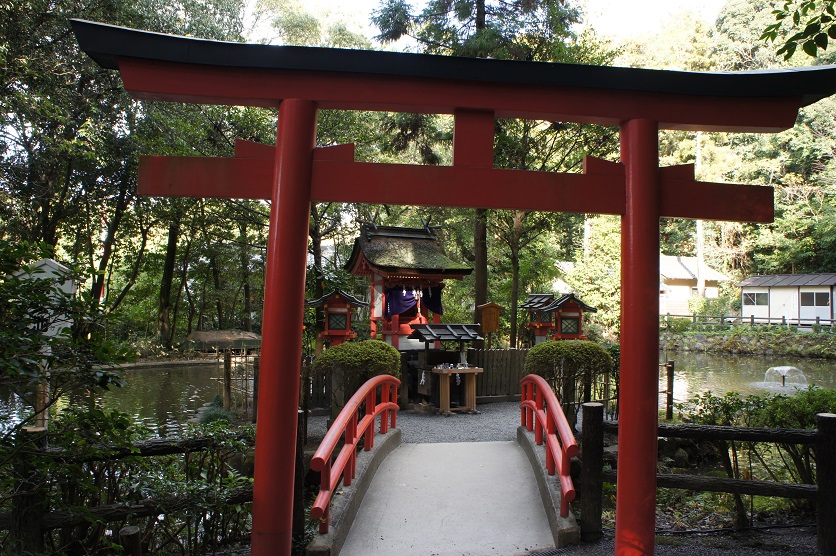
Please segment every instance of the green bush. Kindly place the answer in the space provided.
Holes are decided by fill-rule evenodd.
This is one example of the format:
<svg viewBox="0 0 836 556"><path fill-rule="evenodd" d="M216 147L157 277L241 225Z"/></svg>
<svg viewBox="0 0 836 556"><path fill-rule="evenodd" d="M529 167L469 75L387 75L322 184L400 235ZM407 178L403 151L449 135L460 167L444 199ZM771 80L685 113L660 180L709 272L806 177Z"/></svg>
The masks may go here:
<svg viewBox="0 0 836 556"><path fill-rule="evenodd" d="M596 374L609 372L612 367L612 360L609 353L596 342L580 340L561 340L541 343L531 349L527 355L524 364L524 369L527 374L538 374L548 381L553 382L568 376L580 376L586 373Z"/></svg>
<svg viewBox="0 0 836 556"><path fill-rule="evenodd" d="M541 343L532 348L528 353L524 362L524 371L528 374L538 374L551 384L565 410L570 405L575 405L583 401L583 393L593 389L598 376L608 373L612 370L612 358L606 349L595 342L586 340L561 340ZM574 423L574 411L566 411L570 423Z"/></svg>
<svg viewBox="0 0 836 556"><path fill-rule="evenodd" d="M397 349L384 342L377 340L365 340L358 342L348 342L329 348L314 360L312 367L313 373L327 373L331 378L333 396L332 405L332 415L336 414L346 401L370 378L383 374L388 374L400 378L400 354Z"/></svg>
<svg viewBox="0 0 836 556"><path fill-rule="evenodd" d="M691 329L692 323L690 319L682 318L675 318L667 320L666 331L676 334L681 334L686 332Z"/></svg>
<svg viewBox="0 0 836 556"><path fill-rule="evenodd" d="M359 342L348 342L327 349L313 361L313 371L318 372L339 370L347 376L360 378L364 381L372 377L383 374L389 374L396 377L400 377L400 354L395 348L384 342L377 340L367 340Z"/></svg>

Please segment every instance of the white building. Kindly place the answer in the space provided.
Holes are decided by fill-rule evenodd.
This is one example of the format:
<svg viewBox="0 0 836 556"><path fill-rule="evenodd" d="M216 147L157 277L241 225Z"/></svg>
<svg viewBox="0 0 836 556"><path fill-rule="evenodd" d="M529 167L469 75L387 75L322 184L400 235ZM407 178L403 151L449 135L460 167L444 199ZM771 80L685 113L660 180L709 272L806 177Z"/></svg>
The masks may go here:
<svg viewBox="0 0 836 556"><path fill-rule="evenodd" d="M808 326L819 323L831 325L835 315L832 301L836 284L836 273L829 274L794 274L753 276L742 281L738 284L742 291L742 320L764 323L783 323Z"/></svg>
<svg viewBox="0 0 836 556"><path fill-rule="evenodd" d="M660 315L690 315L688 300L701 294L699 289L703 290L702 296L706 298L719 298L719 282L731 280L721 273L707 266L704 262L699 265L697 257L689 257L660 255L660 292L659 307Z"/></svg>

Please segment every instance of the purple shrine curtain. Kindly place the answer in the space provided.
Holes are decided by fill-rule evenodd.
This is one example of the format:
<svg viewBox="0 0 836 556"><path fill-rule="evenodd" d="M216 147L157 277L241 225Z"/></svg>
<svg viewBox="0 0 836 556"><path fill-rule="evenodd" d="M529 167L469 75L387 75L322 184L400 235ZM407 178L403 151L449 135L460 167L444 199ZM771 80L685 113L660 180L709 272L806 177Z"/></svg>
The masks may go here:
<svg viewBox="0 0 836 556"><path fill-rule="evenodd" d="M424 288L419 292L411 287L396 286L385 290L386 298L386 303L384 315L387 319L396 314L401 314L415 306L418 302L420 297L422 305L427 308L435 314L443 314L441 298L442 286Z"/></svg>

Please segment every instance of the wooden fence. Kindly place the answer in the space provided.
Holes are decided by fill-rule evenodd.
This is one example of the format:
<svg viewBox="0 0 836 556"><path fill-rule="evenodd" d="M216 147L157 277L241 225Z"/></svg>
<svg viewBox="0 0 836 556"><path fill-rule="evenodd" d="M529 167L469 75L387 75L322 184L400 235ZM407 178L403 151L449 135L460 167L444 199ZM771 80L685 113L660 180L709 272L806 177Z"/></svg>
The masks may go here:
<svg viewBox="0 0 836 556"><path fill-rule="evenodd" d="M481 403L492 401L510 401L519 397L521 393L520 380L525 376L523 365L528 349L517 350L513 349L469 349L467 361L470 365L483 368L484 372L478 376L476 389L477 401Z"/></svg>
<svg viewBox="0 0 836 556"><path fill-rule="evenodd" d="M114 535L110 540L115 543L121 540L131 547L129 554L140 554L139 530L132 525L121 527L127 523L144 517L148 523L156 523L159 515L207 507L204 517L220 509L220 505L237 505L252 501L252 483L233 488L222 494L218 488L207 481L207 492L213 492L212 497L199 493L195 495L163 495L159 498L149 498L120 503L113 503L84 508L52 509L48 503L49 468L43 463L50 460L77 467L81 476L92 468L103 475L106 463L127 458L166 456L229 449L223 446L227 441L212 437L204 437L177 439L155 439L137 442L128 446L91 448L89 456L75 454L68 456L67 451L46 447L46 431L40 429L32 432L21 431L24 446L12 462L13 491L10 493L12 512L0 512L0 530L8 530L16 551L22 553L42 553L49 548L45 541L50 531L75 529L95 526L100 536L105 535L105 524L111 525ZM248 537L247 531L222 528L212 533L206 523L207 545L212 545L222 537L232 537L240 533L233 541L244 542ZM294 501L294 526L303 532L305 524L301 474L297 479L297 495ZM249 445L254 444L251 437L242 435L235 438ZM302 458L302 446L297 445L297 466ZM178 542L172 538L180 532L171 533L165 530L160 535L173 535L167 542ZM145 537L150 534L151 529L147 523L144 528ZM73 484L63 484L65 489L75 489ZM99 542L92 533L88 542ZM31 464L34 460L42 461L39 467ZM121 477L114 480L130 480ZM216 533L221 537L212 537Z"/></svg>
<svg viewBox="0 0 836 556"><path fill-rule="evenodd" d="M689 319L693 325L749 326L751 327L758 326L773 325L803 327L821 326L825 330L833 331L835 320L817 317L813 318L789 318L785 316L777 317L756 317L752 315L745 317L738 315L699 315L695 314L677 315L669 313L660 317L660 326L666 330L674 319Z"/></svg>
<svg viewBox="0 0 836 556"><path fill-rule="evenodd" d="M765 442L787 444L811 444L815 446L817 484L813 485L674 474L657 474L657 487L778 497L814 500L816 504L818 547L822 554L836 554L836 505L832 504L836 496L836 414L818 414L816 420L817 430L767 429L715 426L662 424L658 426L658 436L713 441ZM616 484L617 472L603 470L603 432L618 434L618 422L603 420L603 405L589 402L583 406L583 428L582 432L580 506L582 540L591 541L600 538L602 531L602 501L604 480Z"/></svg>

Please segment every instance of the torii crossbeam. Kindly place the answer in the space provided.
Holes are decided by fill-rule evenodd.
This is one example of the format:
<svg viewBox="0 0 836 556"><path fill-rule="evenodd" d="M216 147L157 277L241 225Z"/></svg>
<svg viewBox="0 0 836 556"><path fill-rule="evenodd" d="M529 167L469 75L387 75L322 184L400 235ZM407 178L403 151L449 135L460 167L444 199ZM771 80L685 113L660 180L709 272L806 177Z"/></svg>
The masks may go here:
<svg viewBox="0 0 836 556"><path fill-rule="evenodd" d="M772 221L772 188L695 182L692 167L658 168L658 129L775 132L793 127L799 108L836 93L836 66L749 73L699 73L445 57L399 53L224 43L150 33L77 20L73 26L82 49L105 68L119 69L126 89L137 98L199 103L279 107L276 148L239 142L233 159L143 158L140 171L141 192L152 195L272 198L264 302L262 363L254 483L252 555L290 554L294 458L301 343L308 219L311 200L522 209L618 214L622 217L622 276L621 373L616 554L653 554L654 545L657 437L659 220L661 216L758 222ZM350 146L314 148L317 109L375 110L455 114L453 167L439 167L356 163ZM522 118L618 125L621 133L621 164L587 159L584 174L563 174L493 169L494 118Z"/></svg>

